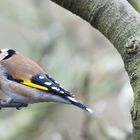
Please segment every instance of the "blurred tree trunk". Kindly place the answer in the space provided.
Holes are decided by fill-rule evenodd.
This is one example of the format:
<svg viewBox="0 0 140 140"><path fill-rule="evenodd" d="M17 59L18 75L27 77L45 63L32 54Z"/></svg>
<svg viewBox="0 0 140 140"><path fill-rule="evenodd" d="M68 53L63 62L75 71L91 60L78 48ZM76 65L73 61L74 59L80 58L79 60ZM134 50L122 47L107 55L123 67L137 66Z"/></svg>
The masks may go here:
<svg viewBox="0 0 140 140"><path fill-rule="evenodd" d="M140 12L140 0L128 0L129 3L139 12Z"/></svg>
<svg viewBox="0 0 140 140"><path fill-rule="evenodd" d="M127 0L51 0L54 2L74 13L82 18L91 24L94 28L98 29L101 33L105 35L119 52L123 60L125 68L129 76L130 80L134 93L134 104L131 113L133 125L133 140L140 140L140 15L133 8L128 2Z"/></svg>

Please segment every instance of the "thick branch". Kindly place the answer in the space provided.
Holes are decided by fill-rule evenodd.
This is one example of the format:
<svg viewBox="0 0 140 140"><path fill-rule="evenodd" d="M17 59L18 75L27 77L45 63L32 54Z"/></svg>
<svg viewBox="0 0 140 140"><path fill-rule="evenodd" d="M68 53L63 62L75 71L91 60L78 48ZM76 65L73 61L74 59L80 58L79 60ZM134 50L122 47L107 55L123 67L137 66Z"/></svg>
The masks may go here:
<svg viewBox="0 0 140 140"><path fill-rule="evenodd" d="M127 72L130 78L130 80L134 93L134 105L132 111L131 110L132 115L133 127L134 125L133 134L133 139L136 140L140 139L140 16L130 4L125 0L51 0L63 7L67 9L75 14L79 16L88 22L95 28L97 29L108 38L119 52L124 62L124 65Z"/></svg>
<svg viewBox="0 0 140 140"><path fill-rule="evenodd" d="M140 17L139 15L126 0L80 0L51 0L53 1L60 5L69 10L77 15L78 15L87 21L94 27L104 34L120 51L122 44L122 43L126 43L126 35L127 37L131 37L132 33L133 35L138 31L137 29L137 25L140 25ZM127 25L127 29L126 27Z"/></svg>

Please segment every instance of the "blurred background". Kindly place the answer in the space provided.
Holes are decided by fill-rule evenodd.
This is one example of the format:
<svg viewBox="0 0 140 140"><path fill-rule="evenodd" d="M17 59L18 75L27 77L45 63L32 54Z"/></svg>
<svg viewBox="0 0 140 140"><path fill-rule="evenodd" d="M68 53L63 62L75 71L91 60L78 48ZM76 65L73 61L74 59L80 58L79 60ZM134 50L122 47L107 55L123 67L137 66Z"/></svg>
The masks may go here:
<svg viewBox="0 0 140 140"><path fill-rule="evenodd" d="M40 65L65 88L71 91L75 94L77 99L89 106L94 112L95 116L89 114L75 107L68 105L64 105L56 103L44 103L34 104L20 110L12 109L2 109L0 112L0 140L79 140L129 140L131 135L132 128L130 115L130 111L133 100L133 94L129 82L128 76L125 71L121 57L111 43L100 33L83 20L67 11L50 1L44 0L0 0L0 48L10 48L15 49L34 60ZM4 96L1 91L1 96Z"/></svg>

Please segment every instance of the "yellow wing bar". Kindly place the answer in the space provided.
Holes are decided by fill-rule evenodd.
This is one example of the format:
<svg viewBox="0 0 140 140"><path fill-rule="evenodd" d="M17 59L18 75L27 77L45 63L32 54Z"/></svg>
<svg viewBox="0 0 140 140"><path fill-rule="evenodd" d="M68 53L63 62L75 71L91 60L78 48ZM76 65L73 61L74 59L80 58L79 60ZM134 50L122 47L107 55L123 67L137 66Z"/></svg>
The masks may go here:
<svg viewBox="0 0 140 140"><path fill-rule="evenodd" d="M23 80L25 81L21 82L23 84L30 87L43 90L48 91L48 88L37 84L32 83L30 80Z"/></svg>

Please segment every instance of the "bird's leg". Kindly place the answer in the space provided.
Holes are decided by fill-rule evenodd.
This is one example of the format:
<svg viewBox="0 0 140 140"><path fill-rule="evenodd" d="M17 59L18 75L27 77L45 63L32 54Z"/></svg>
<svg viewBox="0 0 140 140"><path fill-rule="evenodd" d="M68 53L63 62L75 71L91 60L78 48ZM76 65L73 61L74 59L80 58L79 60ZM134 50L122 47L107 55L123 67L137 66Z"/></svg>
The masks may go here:
<svg viewBox="0 0 140 140"><path fill-rule="evenodd" d="M15 108L14 107L19 110L21 107L26 107L29 105L24 103L19 102L15 102L13 99L9 98L7 99L0 99L0 109L3 108L9 108L7 107L11 108Z"/></svg>

